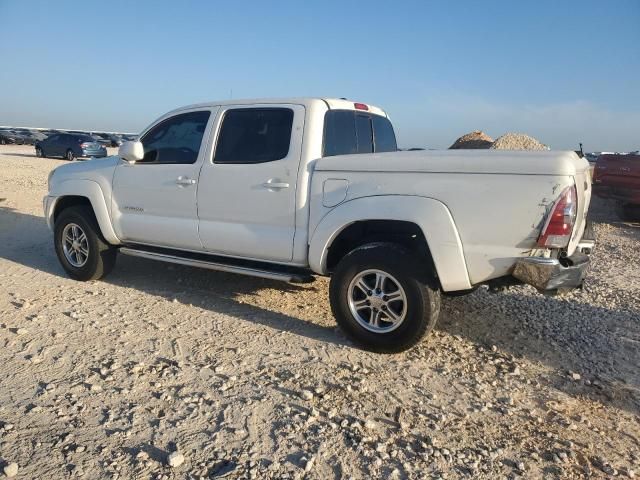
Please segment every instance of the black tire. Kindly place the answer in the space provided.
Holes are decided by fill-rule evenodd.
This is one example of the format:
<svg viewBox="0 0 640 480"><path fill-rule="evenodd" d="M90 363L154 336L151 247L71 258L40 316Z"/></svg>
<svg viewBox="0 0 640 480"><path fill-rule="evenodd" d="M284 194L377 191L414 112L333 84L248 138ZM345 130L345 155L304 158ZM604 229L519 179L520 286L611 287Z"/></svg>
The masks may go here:
<svg viewBox="0 0 640 480"><path fill-rule="evenodd" d="M68 149L65 155L65 158L69 161L73 161L77 158L76 157L74 153L71 149Z"/></svg>
<svg viewBox="0 0 640 480"><path fill-rule="evenodd" d="M96 280L103 277L109 273L115 265L117 250L106 242L101 233L94 214L91 208L87 206L74 206L66 209L61 212L55 222L54 233L54 246L60 263L71 278L82 281ZM65 254L63 243L63 236L66 226L77 225L86 236L86 245L89 251L84 264L77 266L73 265Z"/></svg>
<svg viewBox="0 0 640 480"><path fill-rule="evenodd" d="M427 259L421 259L402 246L391 243L371 243L357 248L345 256L339 263L330 281L330 301L333 314L342 330L353 340L368 350L385 353L394 353L406 350L420 342L435 326L440 312L440 291L436 283L434 272ZM349 297L356 291L349 289L353 280L370 270L375 270L386 274L403 289L406 299L405 316L392 331L372 332L363 326L351 311ZM368 315L373 315L374 307L362 307L365 309L370 308Z"/></svg>
<svg viewBox="0 0 640 480"><path fill-rule="evenodd" d="M42 149L38 147L35 148L36 156L36 157L43 158L44 156Z"/></svg>

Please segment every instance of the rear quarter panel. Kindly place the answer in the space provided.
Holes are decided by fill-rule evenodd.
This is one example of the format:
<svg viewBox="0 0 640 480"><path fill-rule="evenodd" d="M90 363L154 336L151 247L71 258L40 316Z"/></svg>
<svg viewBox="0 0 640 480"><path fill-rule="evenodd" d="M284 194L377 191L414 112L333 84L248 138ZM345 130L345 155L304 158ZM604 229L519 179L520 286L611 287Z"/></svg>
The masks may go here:
<svg viewBox="0 0 640 480"><path fill-rule="evenodd" d="M475 284L494 278L510 274L516 259L528 255L535 245L546 214L564 188L574 184L573 176L545 175L440 173L339 172L322 171L314 173L312 184L312 196L310 218L311 233L331 211L352 200L365 197L389 195L430 198L442 203L448 210L458 233L470 284ZM322 202L324 181L330 179L345 179L349 183L345 199L339 206L325 207ZM424 218L421 223L428 241L429 229L439 228L434 219ZM440 277L448 275L447 269L438 269L437 260L436 265ZM368 213L369 219L376 219L375 210ZM428 243L433 255L434 246Z"/></svg>

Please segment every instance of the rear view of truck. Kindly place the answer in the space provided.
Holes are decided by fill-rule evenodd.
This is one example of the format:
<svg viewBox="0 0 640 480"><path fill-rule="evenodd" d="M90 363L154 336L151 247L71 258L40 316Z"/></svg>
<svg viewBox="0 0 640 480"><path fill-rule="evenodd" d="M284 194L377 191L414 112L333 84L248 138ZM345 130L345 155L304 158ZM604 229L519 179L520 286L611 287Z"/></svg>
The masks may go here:
<svg viewBox="0 0 640 480"><path fill-rule="evenodd" d="M576 158L576 171L574 177L574 184L565 188L550 207L539 235L536 246L531 256L518 260L513 273L514 277L535 287L542 292L562 292L582 285L589 264L588 257L595 246L595 235L587 220L587 215L591 197L590 179L587 164Z"/></svg>

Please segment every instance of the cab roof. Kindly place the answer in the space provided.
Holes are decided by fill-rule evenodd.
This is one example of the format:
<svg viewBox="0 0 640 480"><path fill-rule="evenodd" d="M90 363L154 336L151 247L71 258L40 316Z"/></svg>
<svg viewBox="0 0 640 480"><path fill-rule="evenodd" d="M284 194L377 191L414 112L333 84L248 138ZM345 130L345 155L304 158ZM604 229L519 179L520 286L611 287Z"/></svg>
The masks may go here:
<svg viewBox="0 0 640 480"><path fill-rule="evenodd" d="M220 101L213 101L190 105L178 108L168 113L173 113L184 110L207 107L237 105L248 105L259 104L263 105L274 104L295 104L310 107L319 104L324 104L325 107L332 110L336 109L345 110L360 110L387 117L387 115L381 108L368 104L342 98L301 97L299 98L294 97L292 98L270 98L248 99L232 99Z"/></svg>

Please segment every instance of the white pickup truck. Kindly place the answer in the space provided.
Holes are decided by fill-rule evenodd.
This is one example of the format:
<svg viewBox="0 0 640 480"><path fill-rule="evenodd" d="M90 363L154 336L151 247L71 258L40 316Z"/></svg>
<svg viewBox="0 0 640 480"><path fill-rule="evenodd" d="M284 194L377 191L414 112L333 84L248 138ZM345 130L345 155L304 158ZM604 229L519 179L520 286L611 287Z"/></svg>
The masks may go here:
<svg viewBox="0 0 640 480"><path fill-rule="evenodd" d="M591 193L587 161L574 152L465 150L398 152L393 128L383 109L342 99L301 99L210 102L177 109L161 117L140 134L139 141L123 143L117 156L60 166L50 173L44 208L59 260L71 277L84 281L101 278L113 268L117 253L292 282L312 281L314 275L331 276L329 297L336 320L349 336L370 350L392 352L410 348L432 329L439 315L440 294L465 294L482 284L495 287L523 281L549 293L581 286L594 243L585 224Z"/></svg>

